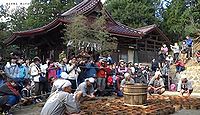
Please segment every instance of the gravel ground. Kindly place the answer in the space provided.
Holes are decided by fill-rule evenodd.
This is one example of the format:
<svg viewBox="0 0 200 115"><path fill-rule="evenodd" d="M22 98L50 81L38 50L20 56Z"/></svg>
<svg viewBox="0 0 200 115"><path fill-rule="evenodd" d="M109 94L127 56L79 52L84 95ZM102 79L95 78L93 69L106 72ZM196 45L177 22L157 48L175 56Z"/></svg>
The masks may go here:
<svg viewBox="0 0 200 115"><path fill-rule="evenodd" d="M180 110L180 111L173 114L174 115L200 115L200 110L185 110L184 109Z"/></svg>

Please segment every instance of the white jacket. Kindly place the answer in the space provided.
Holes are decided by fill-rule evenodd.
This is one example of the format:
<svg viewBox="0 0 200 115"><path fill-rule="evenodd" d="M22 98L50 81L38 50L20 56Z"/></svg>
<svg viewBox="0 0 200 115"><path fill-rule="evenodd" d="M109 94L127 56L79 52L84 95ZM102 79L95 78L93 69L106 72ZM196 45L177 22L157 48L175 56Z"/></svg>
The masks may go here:
<svg viewBox="0 0 200 115"><path fill-rule="evenodd" d="M38 65L35 65L33 62L30 66L30 74L32 77L34 82L39 82L40 73L40 69L36 66Z"/></svg>
<svg viewBox="0 0 200 115"><path fill-rule="evenodd" d="M70 80L77 80L78 76L81 71L79 67L76 67L74 68L74 65L67 64L67 70L69 72L70 70L72 70L68 75L68 79L70 79ZM73 68L74 68L74 69ZM73 69L73 70L72 69Z"/></svg>

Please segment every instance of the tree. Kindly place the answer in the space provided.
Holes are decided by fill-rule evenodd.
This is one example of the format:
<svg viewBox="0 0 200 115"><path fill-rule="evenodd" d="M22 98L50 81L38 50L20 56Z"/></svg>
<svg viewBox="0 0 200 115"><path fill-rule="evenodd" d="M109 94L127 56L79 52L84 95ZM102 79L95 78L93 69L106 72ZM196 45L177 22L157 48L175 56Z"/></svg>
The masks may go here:
<svg viewBox="0 0 200 115"><path fill-rule="evenodd" d="M135 28L152 24L158 23L159 21L155 14L157 10L157 7L160 1L161 0L107 0L105 4L105 6L112 15L114 19L115 19L122 23Z"/></svg>
<svg viewBox="0 0 200 115"><path fill-rule="evenodd" d="M12 11L9 15L9 21L7 21L9 28L9 30L14 31L22 31L27 29L27 24L26 26L25 22L27 18L27 11L25 7L19 7L13 10Z"/></svg>
<svg viewBox="0 0 200 115"><path fill-rule="evenodd" d="M75 5L75 0L32 0L31 4L28 8L28 13L26 23L28 29L30 29L40 27L45 25L46 24L47 24L56 18L64 11L66 11L71 8Z"/></svg>
<svg viewBox="0 0 200 115"><path fill-rule="evenodd" d="M173 41L177 41L183 39L184 36L189 35L193 35L199 30L196 28L199 28L199 21L200 13L199 15L200 6L199 8L200 1L194 0L173 0L169 6L169 8L168 6L163 14L163 19L162 26L166 31L168 35L169 36L175 40Z"/></svg>
<svg viewBox="0 0 200 115"><path fill-rule="evenodd" d="M90 46L91 47L95 47L96 50L98 50L98 52L103 52L103 51L116 49L116 47L115 38L109 36L108 32L107 32L105 27L106 21L104 16L97 17L94 22L90 25L86 22L88 22L86 17L82 15L77 15L79 16L75 16L72 20L73 20L71 24L66 27L67 29L65 36L66 43L69 47L70 43L69 45L70 41L75 49L75 55L78 51L77 50L81 47L88 47L89 44Z"/></svg>

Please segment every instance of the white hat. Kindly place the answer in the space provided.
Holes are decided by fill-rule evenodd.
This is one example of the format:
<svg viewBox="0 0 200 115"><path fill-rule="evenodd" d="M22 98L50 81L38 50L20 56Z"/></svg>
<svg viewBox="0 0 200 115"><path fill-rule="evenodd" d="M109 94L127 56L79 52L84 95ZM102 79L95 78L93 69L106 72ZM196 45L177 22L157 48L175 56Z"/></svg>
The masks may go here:
<svg viewBox="0 0 200 115"><path fill-rule="evenodd" d="M61 74L61 78L66 79L68 78L68 74L66 72L62 72Z"/></svg>
<svg viewBox="0 0 200 115"><path fill-rule="evenodd" d="M134 63L135 66L139 65L137 64L139 63Z"/></svg>
<svg viewBox="0 0 200 115"><path fill-rule="evenodd" d="M121 59L120 61L119 59L119 62L123 62L125 61Z"/></svg>
<svg viewBox="0 0 200 115"><path fill-rule="evenodd" d="M86 81L89 81L90 83L94 83L95 79L91 77L92 78L88 78L84 80Z"/></svg>
<svg viewBox="0 0 200 115"><path fill-rule="evenodd" d="M72 85L70 81L69 80L64 80L66 81L62 83L64 84L61 85L61 87L63 90L64 88Z"/></svg>
<svg viewBox="0 0 200 115"><path fill-rule="evenodd" d="M162 76L161 72L160 71L156 71L155 74L155 76L159 76L157 75Z"/></svg>
<svg viewBox="0 0 200 115"><path fill-rule="evenodd" d="M129 73L125 73L124 76L125 78L131 75Z"/></svg>

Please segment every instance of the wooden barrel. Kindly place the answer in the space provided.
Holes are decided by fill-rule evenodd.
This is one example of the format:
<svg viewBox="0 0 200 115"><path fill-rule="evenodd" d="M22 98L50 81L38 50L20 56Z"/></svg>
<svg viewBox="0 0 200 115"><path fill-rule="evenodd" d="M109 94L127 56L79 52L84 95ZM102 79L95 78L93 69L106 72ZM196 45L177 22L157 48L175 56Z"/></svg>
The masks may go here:
<svg viewBox="0 0 200 115"><path fill-rule="evenodd" d="M124 95L124 100L125 104L130 105L141 105L146 104L147 98L147 85L141 84L126 84L126 86L124 88L124 93L123 91Z"/></svg>

